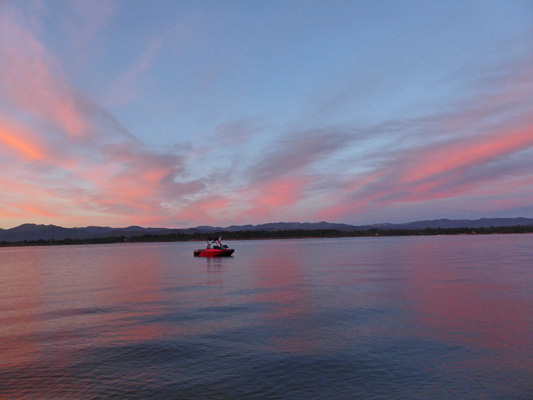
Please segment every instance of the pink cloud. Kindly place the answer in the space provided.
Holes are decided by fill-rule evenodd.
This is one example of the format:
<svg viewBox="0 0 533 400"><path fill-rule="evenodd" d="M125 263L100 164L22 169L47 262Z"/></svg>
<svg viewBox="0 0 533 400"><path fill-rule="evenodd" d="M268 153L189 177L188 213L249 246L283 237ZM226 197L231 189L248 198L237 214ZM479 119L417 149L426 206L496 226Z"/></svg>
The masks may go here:
<svg viewBox="0 0 533 400"><path fill-rule="evenodd" d="M305 186L306 182L305 178L298 176L291 176L280 179L277 179L269 183L264 185L252 199L253 204L258 204L265 207L274 208L282 206L292 205L293 204L300 200L302 191ZM259 188L253 188L256 190Z"/></svg>
<svg viewBox="0 0 533 400"><path fill-rule="evenodd" d="M41 185L39 181L41 176L35 177L35 183L25 178L25 171L15 163L16 167L12 172L10 177L4 177L0 179L0 187L2 190L2 196L0 199L0 209L2 209L2 223L14 226L23 222L52 223L68 222L74 212L78 211L71 208L68 199L58 197L58 193L52 188ZM3 169L7 168L3 165Z"/></svg>
<svg viewBox="0 0 533 400"><path fill-rule="evenodd" d="M8 148L14 151L19 155L28 160L33 161L43 159L46 155L46 151L24 132L7 127L0 123L0 143L1 143Z"/></svg>
<svg viewBox="0 0 533 400"><path fill-rule="evenodd" d="M490 191L494 194L504 194L508 191L516 191L520 185L531 188L530 178L521 181L515 180L508 184L502 175L502 169L496 169L492 165L503 160L507 160L524 151L533 148L533 126L528 126L520 130L496 132L474 136L464 139L457 139L442 143L430 144L391 158L376 171L358 177L339 201L334 201L319 212L321 219L342 219L351 214L366 212L404 204L430 202L435 200L457 198L468 195L481 195Z"/></svg>
<svg viewBox="0 0 533 400"><path fill-rule="evenodd" d="M4 98L9 98L16 107L23 110L26 114L52 123L71 136L80 137L87 134L87 124L73 90L68 87L58 76L60 68L43 45L21 26L16 23L17 18L8 14L0 17L0 57L3 61L0 65L0 86ZM54 65L55 72L51 72Z"/></svg>
<svg viewBox="0 0 533 400"><path fill-rule="evenodd" d="M90 215L103 221L107 219L144 221L158 219L176 210L181 195L202 187L193 183L177 182L184 166L181 157L175 154L152 151L123 129L107 112L73 89L61 73L53 56L15 15L10 18L0 15L0 57L7 62L0 63L0 86L4 103L13 111L2 118L0 129L1 151L12 156L17 164L17 179L30 184L17 186L13 181L3 184L2 189L16 194L9 208L27 216L28 221L38 218L65 219L48 210L61 208L63 216L73 214L80 218ZM22 163L33 160L34 164Z"/></svg>
<svg viewBox="0 0 533 400"><path fill-rule="evenodd" d="M280 218L290 212L290 208L294 206L304 197L303 193L309 184L308 178L301 175L293 175L291 176L281 177L267 181L261 181L246 188L238 193L238 197L242 197L246 199L246 204L242 209L238 218L248 218L254 220L264 220L268 218Z"/></svg>
<svg viewBox="0 0 533 400"><path fill-rule="evenodd" d="M463 140L459 140L440 145L431 149L424 149L425 154L418 153L417 156L421 159L417 159L414 166L405 170L403 174L403 181L408 182L421 181L432 178L438 175L463 168L472 168L485 163L492 159L504 156L527 148L533 146L533 127L529 127L523 130L515 132L498 132L487 135L480 135Z"/></svg>
<svg viewBox="0 0 533 400"><path fill-rule="evenodd" d="M206 196L191 202L179 212L176 218L183 222L192 222L201 221L205 224L209 223L214 224L218 224L220 221L226 219L228 215L227 209L231 206L232 202L230 198L218 195L211 196Z"/></svg>

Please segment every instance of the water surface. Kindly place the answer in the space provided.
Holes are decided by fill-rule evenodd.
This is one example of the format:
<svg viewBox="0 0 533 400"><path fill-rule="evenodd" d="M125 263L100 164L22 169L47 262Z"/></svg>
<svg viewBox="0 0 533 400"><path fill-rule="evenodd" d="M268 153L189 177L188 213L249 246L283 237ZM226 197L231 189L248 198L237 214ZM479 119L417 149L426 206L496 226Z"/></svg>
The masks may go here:
<svg viewBox="0 0 533 400"><path fill-rule="evenodd" d="M0 248L0 398L97 398L344 399L533 399L533 235L456 236L242 241L226 242L237 250L232 258L208 259L191 256L198 243L172 243Z"/></svg>

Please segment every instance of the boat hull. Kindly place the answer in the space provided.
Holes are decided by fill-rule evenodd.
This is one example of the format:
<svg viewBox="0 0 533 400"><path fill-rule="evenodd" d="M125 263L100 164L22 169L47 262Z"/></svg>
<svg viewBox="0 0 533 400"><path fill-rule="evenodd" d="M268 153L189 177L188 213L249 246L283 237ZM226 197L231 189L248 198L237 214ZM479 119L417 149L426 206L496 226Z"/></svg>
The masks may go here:
<svg viewBox="0 0 533 400"><path fill-rule="evenodd" d="M194 256L197 257L228 257L233 255L234 249L197 249L199 250L194 250Z"/></svg>

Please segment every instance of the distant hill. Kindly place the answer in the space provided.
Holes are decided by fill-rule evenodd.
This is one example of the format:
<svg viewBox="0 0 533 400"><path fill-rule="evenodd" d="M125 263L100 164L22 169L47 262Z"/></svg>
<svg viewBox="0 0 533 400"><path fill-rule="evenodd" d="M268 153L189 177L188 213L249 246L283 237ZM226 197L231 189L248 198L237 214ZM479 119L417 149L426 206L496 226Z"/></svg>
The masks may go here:
<svg viewBox="0 0 533 400"><path fill-rule="evenodd" d="M483 219L472 220L466 219L458 220L444 219L420 221L398 224L386 224L386 226L379 226L383 229L414 229L437 228L470 228L495 227L516 226L520 225L525 226L533 225L533 219L527 218L481 218ZM378 227L378 225L374 225L374 227Z"/></svg>
<svg viewBox="0 0 533 400"><path fill-rule="evenodd" d="M309 223L287 222L270 223L255 225L233 225L226 227L200 226L194 228L180 229L156 228L147 228L136 226L121 228L102 227L94 226L75 228L68 228L52 225L25 224L9 229L0 229L0 242L15 242L45 240L84 239L102 238L114 236L118 237L123 236L128 237L150 235L168 235L174 233L200 233L250 231L310 230L338 230L347 232L374 229L397 230L395 229L416 230L431 228L471 228L517 226L533 226L533 219L527 218L484 218L475 220L456 220L444 219L420 221L398 224L392 224L388 223L356 226L347 224L322 222Z"/></svg>
<svg viewBox="0 0 533 400"><path fill-rule="evenodd" d="M78 228L64 228L59 226L51 225L24 224L14 228L0 231L0 242L11 242L47 240L82 239L86 239L115 236L125 236L127 237L139 235L156 234L168 234L178 230L159 228L146 228L134 226L123 228L100 227L94 226Z"/></svg>

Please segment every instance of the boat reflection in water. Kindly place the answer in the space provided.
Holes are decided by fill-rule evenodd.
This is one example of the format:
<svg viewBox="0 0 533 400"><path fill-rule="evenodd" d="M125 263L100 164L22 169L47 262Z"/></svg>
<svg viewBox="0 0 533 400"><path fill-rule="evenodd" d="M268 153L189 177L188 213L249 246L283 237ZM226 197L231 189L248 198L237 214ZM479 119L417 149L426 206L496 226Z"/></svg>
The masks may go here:
<svg viewBox="0 0 533 400"><path fill-rule="evenodd" d="M223 245L221 242L221 237L217 238L207 238L207 244L205 249L200 249L194 250L194 257L229 257L234 253L234 249L230 249L227 245Z"/></svg>

